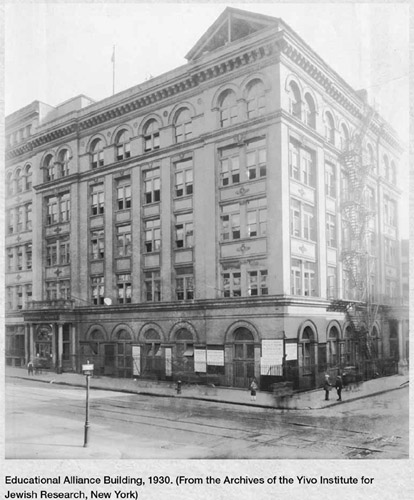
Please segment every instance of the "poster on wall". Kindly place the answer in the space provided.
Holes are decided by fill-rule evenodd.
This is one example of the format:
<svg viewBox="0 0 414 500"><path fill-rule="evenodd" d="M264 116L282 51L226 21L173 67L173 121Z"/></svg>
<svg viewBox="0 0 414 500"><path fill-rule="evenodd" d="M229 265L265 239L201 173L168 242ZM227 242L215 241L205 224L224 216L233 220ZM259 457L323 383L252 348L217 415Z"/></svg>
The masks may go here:
<svg viewBox="0 0 414 500"><path fill-rule="evenodd" d="M194 371L197 372L205 373L206 371L206 350L204 349L195 349L194 352Z"/></svg>
<svg viewBox="0 0 414 500"><path fill-rule="evenodd" d="M272 340L262 340L262 353L260 365L260 371L261 375L270 376L282 376L283 346L283 339L274 339Z"/></svg>
<svg viewBox="0 0 414 500"><path fill-rule="evenodd" d="M141 347L138 345L132 345L133 368L133 375L136 376L140 376L141 374L141 361L140 357Z"/></svg>
<svg viewBox="0 0 414 500"><path fill-rule="evenodd" d="M220 349L221 350L213 350L209 349L211 350L207 350L207 364L213 366L224 366L224 350Z"/></svg>
<svg viewBox="0 0 414 500"><path fill-rule="evenodd" d="M286 343L285 345L286 361L297 360L297 344L295 343Z"/></svg>
<svg viewBox="0 0 414 500"><path fill-rule="evenodd" d="M172 349L170 348L165 348L165 368L166 376L169 377L172 375Z"/></svg>

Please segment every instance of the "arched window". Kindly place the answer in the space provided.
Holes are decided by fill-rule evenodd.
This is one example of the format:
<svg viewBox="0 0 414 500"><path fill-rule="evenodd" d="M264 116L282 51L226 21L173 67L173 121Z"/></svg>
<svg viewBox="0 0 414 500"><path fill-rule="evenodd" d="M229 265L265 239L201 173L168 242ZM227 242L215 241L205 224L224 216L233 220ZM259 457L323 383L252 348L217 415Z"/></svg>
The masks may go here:
<svg viewBox="0 0 414 500"><path fill-rule="evenodd" d="M27 165L25 168L25 188L26 190L30 190L32 186L32 170L31 165Z"/></svg>
<svg viewBox="0 0 414 500"><path fill-rule="evenodd" d="M9 195L13 195L14 193L14 181L12 173L9 173L7 176L7 181L6 179L7 185L7 194Z"/></svg>
<svg viewBox="0 0 414 500"><path fill-rule="evenodd" d="M69 175L69 162L70 158L68 149L64 149L59 152L58 159L59 176L62 177Z"/></svg>
<svg viewBox="0 0 414 500"><path fill-rule="evenodd" d="M194 341L191 332L184 328L177 331L175 336L176 348L176 359L177 367L178 371L194 371Z"/></svg>
<svg viewBox="0 0 414 500"><path fill-rule="evenodd" d="M383 159L383 163L384 175L385 179L389 181L390 179L390 172L389 161L387 155L384 155Z"/></svg>
<svg viewBox="0 0 414 500"><path fill-rule="evenodd" d="M192 136L192 122L190 113L189 109L185 108L181 108L177 113L175 117L174 123L175 133L175 142L180 143L191 138Z"/></svg>
<svg viewBox="0 0 414 500"><path fill-rule="evenodd" d="M312 97L309 93L306 93L304 97L304 121L309 127L314 128L315 128L316 124L316 114L315 105L314 101Z"/></svg>
<svg viewBox="0 0 414 500"><path fill-rule="evenodd" d="M289 103L289 112L294 116L299 119L301 119L301 97L299 87L293 80L289 85L288 89Z"/></svg>
<svg viewBox="0 0 414 500"><path fill-rule="evenodd" d="M15 183L16 187L15 192L17 193L21 193L23 190L23 180L22 173L21 169L18 169L15 174Z"/></svg>
<svg viewBox="0 0 414 500"><path fill-rule="evenodd" d="M220 127L225 127L233 124L237 122L238 114L236 95L232 90L225 90L221 95L219 99L220 121Z"/></svg>
<svg viewBox="0 0 414 500"><path fill-rule="evenodd" d="M247 118L250 119L265 114L265 89L263 84L260 80L256 79L249 83L247 94Z"/></svg>
<svg viewBox="0 0 414 500"><path fill-rule="evenodd" d="M233 358L233 382L236 387L247 387L255 375L254 370L254 361L255 357L254 350L254 337L250 330L244 327L238 327L234 333Z"/></svg>
<svg viewBox="0 0 414 500"><path fill-rule="evenodd" d="M394 162L395 161L391 161L390 170L390 182L393 182L391 183L396 184L396 179L397 175L396 170L396 166Z"/></svg>
<svg viewBox="0 0 414 500"><path fill-rule="evenodd" d="M347 151L349 147L349 133L347 128L343 123L340 128L340 149L343 151Z"/></svg>
<svg viewBox="0 0 414 500"><path fill-rule="evenodd" d="M97 168L104 165L104 150L103 152L104 145L103 141L101 139L97 138L92 142L90 150L91 156L91 164L92 168Z"/></svg>
<svg viewBox="0 0 414 500"><path fill-rule="evenodd" d="M158 149L160 148L160 144L159 127L158 122L154 119L150 119L147 123L144 128L144 150L145 152Z"/></svg>
<svg viewBox="0 0 414 500"><path fill-rule="evenodd" d="M334 129L334 121L332 116L330 112L326 112L325 115L325 136L326 140L332 144L336 143L335 142Z"/></svg>
<svg viewBox="0 0 414 500"><path fill-rule="evenodd" d="M124 159L130 158L131 155L130 150L130 135L128 130L125 129L118 132L115 142L116 152L116 161L120 161Z"/></svg>
<svg viewBox="0 0 414 500"><path fill-rule="evenodd" d="M374 152L372 146L368 142L367 147L367 160L370 170L373 171L375 167L375 161Z"/></svg>
<svg viewBox="0 0 414 500"><path fill-rule="evenodd" d="M55 164L53 160L53 156L50 154L45 158L43 167L45 171L45 177L47 182L54 180L56 176Z"/></svg>
<svg viewBox="0 0 414 500"><path fill-rule="evenodd" d="M103 333L99 330L93 330L90 335L90 340L93 341L104 341L104 337Z"/></svg>
<svg viewBox="0 0 414 500"><path fill-rule="evenodd" d="M337 328L334 326L330 328L328 338L327 346L328 350L327 355L328 364L331 366L335 366L338 362L338 347L339 333Z"/></svg>
<svg viewBox="0 0 414 500"><path fill-rule="evenodd" d="M304 329L301 337L299 346L300 352L300 359L303 371L303 374L310 374L314 371L315 367L314 366L315 362L314 353L314 334L312 329L309 326Z"/></svg>

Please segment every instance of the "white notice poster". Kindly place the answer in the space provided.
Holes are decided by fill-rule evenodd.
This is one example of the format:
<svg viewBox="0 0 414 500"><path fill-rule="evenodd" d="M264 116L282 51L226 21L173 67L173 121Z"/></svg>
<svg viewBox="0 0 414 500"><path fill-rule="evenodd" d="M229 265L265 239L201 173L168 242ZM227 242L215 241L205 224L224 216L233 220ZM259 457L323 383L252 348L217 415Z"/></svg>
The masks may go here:
<svg viewBox="0 0 414 500"><path fill-rule="evenodd" d="M133 375L136 376L140 376L141 374L141 362L140 357L141 347L138 345L133 345L132 347L133 367Z"/></svg>
<svg viewBox="0 0 414 500"><path fill-rule="evenodd" d="M207 350L207 364L213 366L224 366L224 350Z"/></svg>
<svg viewBox="0 0 414 500"><path fill-rule="evenodd" d="M286 343L285 345L286 359L287 361L292 360L296 360L297 358L297 344L295 343Z"/></svg>
<svg viewBox="0 0 414 500"><path fill-rule="evenodd" d="M165 366L166 376L169 377L172 375L172 349L168 347L166 348L165 349Z"/></svg>
<svg viewBox="0 0 414 500"><path fill-rule="evenodd" d="M194 352L194 371L197 372L205 373L206 371L206 350L204 349L195 349Z"/></svg>
<svg viewBox="0 0 414 500"><path fill-rule="evenodd" d="M278 339L276 340L262 340L262 359L264 364L271 365L281 365L283 360L283 339Z"/></svg>

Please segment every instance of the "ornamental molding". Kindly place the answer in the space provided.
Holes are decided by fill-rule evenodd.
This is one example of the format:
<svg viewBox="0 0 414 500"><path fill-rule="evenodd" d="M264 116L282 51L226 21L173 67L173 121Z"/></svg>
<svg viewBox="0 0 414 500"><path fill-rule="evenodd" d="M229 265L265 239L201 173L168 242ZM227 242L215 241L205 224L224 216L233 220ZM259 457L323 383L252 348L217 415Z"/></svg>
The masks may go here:
<svg viewBox="0 0 414 500"><path fill-rule="evenodd" d="M197 87L204 83L235 71L245 66L260 62L265 59L274 58L278 61L281 53L291 60L323 87L326 93L338 102L342 107L361 120L363 116L364 105L359 106L352 102L337 86L326 72L320 69L301 51L286 39L286 32L279 32L275 38L262 40L259 46L246 48L240 53L227 55L224 60L212 62L208 67L199 68L191 63L188 64L188 71L163 87L150 89L146 95L136 96L129 101L121 103L110 109L103 109L87 117L80 118L74 123L68 124L59 128L55 128L45 133L41 134L17 148L7 151L6 159L12 159L55 140L65 137L72 133L85 131L135 111L140 110ZM392 146L402 149L394 137L381 126L371 122L370 129L377 134L381 134Z"/></svg>

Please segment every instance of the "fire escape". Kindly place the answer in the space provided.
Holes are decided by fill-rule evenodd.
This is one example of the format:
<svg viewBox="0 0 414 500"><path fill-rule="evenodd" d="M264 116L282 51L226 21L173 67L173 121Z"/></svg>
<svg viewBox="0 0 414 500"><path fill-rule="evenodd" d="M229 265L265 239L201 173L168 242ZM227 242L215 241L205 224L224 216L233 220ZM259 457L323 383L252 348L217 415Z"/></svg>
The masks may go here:
<svg viewBox="0 0 414 500"><path fill-rule="evenodd" d="M369 223L375 213L369 205L367 194L367 178L372 166L369 162L364 161L362 150L363 140L372 120L375 110L371 107L363 120L361 129L340 157L343 175L341 190L341 203L340 207L344 234L341 256L346 285L341 299L332 300L327 310L343 312L352 326L354 339L359 347L359 352L365 359L370 360L377 357L375 350L376 343L373 342L372 333L378 312L378 304L374 304L370 291L370 278L374 260L369 251Z"/></svg>

